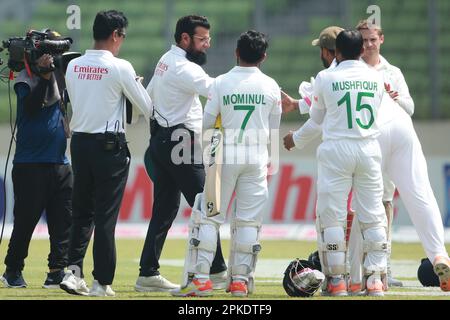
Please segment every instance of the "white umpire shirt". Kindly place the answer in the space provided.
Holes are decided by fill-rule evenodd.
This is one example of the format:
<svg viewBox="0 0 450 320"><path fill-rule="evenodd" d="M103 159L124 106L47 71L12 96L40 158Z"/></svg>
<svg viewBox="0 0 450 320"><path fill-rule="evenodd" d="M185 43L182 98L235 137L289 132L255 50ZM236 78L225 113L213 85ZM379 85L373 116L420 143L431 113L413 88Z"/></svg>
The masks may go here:
<svg viewBox="0 0 450 320"><path fill-rule="evenodd" d="M147 90L152 100L155 111L155 117L159 125L165 127L172 127L183 123L188 129L200 134L202 129L202 106L198 95L207 96L211 85L214 79L208 76L202 67L190 61L186 57L186 51L177 46L172 45L171 49L163 55L155 67L154 74L147 88Z"/></svg>
<svg viewBox="0 0 450 320"><path fill-rule="evenodd" d="M86 50L85 55L72 60L68 66L66 74L66 84L73 111L70 127L73 132L94 133L102 133L107 131L125 132L125 97L129 99L133 106L140 110L148 121L152 106L152 102L144 87L137 79L136 74L131 64L127 61L116 57L108 50Z"/></svg>

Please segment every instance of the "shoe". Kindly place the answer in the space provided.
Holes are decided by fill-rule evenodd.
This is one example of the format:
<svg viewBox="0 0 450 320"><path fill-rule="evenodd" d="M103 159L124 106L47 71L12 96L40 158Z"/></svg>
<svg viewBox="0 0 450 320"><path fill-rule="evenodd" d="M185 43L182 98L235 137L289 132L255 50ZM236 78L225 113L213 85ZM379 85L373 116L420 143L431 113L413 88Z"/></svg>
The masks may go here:
<svg viewBox="0 0 450 320"><path fill-rule="evenodd" d="M370 296L384 296L384 287L380 277L380 275L372 274L367 279L366 283L366 287L367 295Z"/></svg>
<svg viewBox="0 0 450 320"><path fill-rule="evenodd" d="M388 255L387 266L387 287L385 291L387 291L388 287L403 287L403 283L399 280L394 278L392 275L391 267L390 254Z"/></svg>
<svg viewBox="0 0 450 320"><path fill-rule="evenodd" d="M60 287L60 283L62 282L65 275L65 271L63 269L47 273L47 277L43 285L43 288L50 289L59 289Z"/></svg>
<svg viewBox="0 0 450 320"><path fill-rule="evenodd" d="M388 281L388 287L403 287L403 283L401 281L390 276L389 275L387 279Z"/></svg>
<svg viewBox="0 0 450 320"><path fill-rule="evenodd" d="M450 291L450 260L448 257L442 256L437 256L434 261L433 266L434 271L439 278L440 286L441 290L444 291Z"/></svg>
<svg viewBox="0 0 450 320"><path fill-rule="evenodd" d="M362 289L361 283L354 283L354 284L350 282L348 286L348 294L351 296L360 296L364 295L364 291L360 290Z"/></svg>
<svg viewBox="0 0 450 320"><path fill-rule="evenodd" d="M195 278L186 286L182 288L176 289L170 291L171 295L177 297L204 297L213 295L213 285L210 279L205 280L201 280Z"/></svg>
<svg viewBox="0 0 450 320"><path fill-rule="evenodd" d="M226 288L227 282L227 272L226 270L221 272L213 274L210 274L210 280L212 281L213 285L213 290L223 290Z"/></svg>
<svg viewBox="0 0 450 320"><path fill-rule="evenodd" d="M135 287L135 291L140 292L168 292L171 290L178 289L180 286L172 283L160 275L150 276L149 277L139 276L136 282Z"/></svg>
<svg viewBox="0 0 450 320"><path fill-rule="evenodd" d="M399 280L394 278L392 275L391 269L390 266L390 261L389 264L387 271L387 279L388 287L403 287L403 283ZM386 289L385 291L387 291Z"/></svg>
<svg viewBox="0 0 450 320"><path fill-rule="evenodd" d="M106 296L112 297L115 296L115 292L112 289L110 285L101 285L97 280L93 280L92 286L89 292L89 296L105 297Z"/></svg>
<svg viewBox="0 0 450 320"><path fill-rule="evenodd" d="M87 296L89 293L89 289L86 284L83 278L79 278L74 275L71 271L67 271L69 272L66 272L62 282L60 284L60 288L69 293L69 294L78 295L82 295Z"/></svg>
<svg viewBox="0 0 450 320"><path fill-rule="evenodd" d="M0 281L2 281L7 288L26 288L27 284L24 279L22 275L22 272L18 270L6 270L2 277L0 277Z"/></svg>
<svg viewBox="0 0 450 320"><path fill-rule="evenodd" d="M237 297L247 297L248 295L248 289L247 284L245 281L241 280L235 280L231 282L229 287L227 291L231 293L232 296Z"/></svg>
<svg viewBox="0 0 450 320"><path fill-rule="evenodd" d="M339 276L334 276L332 277L328 277L326 286L326 290L321 293L322 296L348 296L347 287L346 283L343 277Z"/></svg>

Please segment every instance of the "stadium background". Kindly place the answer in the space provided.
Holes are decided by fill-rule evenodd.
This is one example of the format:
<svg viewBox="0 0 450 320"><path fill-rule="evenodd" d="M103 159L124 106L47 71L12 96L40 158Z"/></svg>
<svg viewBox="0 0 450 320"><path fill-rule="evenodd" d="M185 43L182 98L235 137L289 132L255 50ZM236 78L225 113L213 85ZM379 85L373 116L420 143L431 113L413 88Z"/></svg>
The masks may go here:
<svg viewBox="0 0 450 320"><path fill-rule="evenodd" d="M353 28L360 19L367 18L372 14L366 11L369 5L378 5L381 11L381 23L386 37L381 53L392 63L402 69L415 103L414 123L427 158L430 177L446 226L450 226L450 129L450 61L445 55L450 48L450 2L445 0L373 1L347 0L262 0L241 1L237 0L194 0L190 1L160 0L99 1L1 0L0 5L0 40L5 40L12 36L24 36L28 29L52 28L75 39L71 51L83 51L92 46L92 24L96 11L108 9L122 10L130 21L125 42L119 55L132 63L137 73L145 77L144 84L149 82L156 62L172 43L175 23L179 16L194 13L208 16L211 24L212 45L208 52L208 62L205 68L212 77L228 71L235 64L234 51L236 40L240 33L248 29L254 29L265 32L269 38L268 60L262 65L262 70L277 81L284 90L296 98L299 83L317 74L322 69L318 48L311 46L311 40L317 38L320 31L326 26L337 25L347 28ZM319 140L304 150L287 153L280 148L280 165L278 174L270 178L270 198L263 222L270 225L263 236L277 238L314 239L315 235L313 224L314 218L316 163L313 155ZM133 158L131 171L120 215L119 236L145 236L145 228L151 215L152 187L143 167L143 155L148 143L148 127L142 119L138 124L127 129ZM0 161L2 180L11 131L9 121L8 86L0 82ZM396 199L397 211L393 240L417 240L401 201ZM173 237L185 235L189 209L184 201L171 233ZM290 129L296 128L307 119L295 112L283 118L280 138ZM71 15L66 9L71 5L77 5L81 11L81 29L68 30L66 22ZM13 196L9 170L6 176L7 204L7 224L12 222ZM37 228L36 235L46 237L46 227ZM446 239L450 242L450 232L447 228ZM15 109L15 97L13 93L12 100ZM5 202L0 199L1 208Z"/></svg>

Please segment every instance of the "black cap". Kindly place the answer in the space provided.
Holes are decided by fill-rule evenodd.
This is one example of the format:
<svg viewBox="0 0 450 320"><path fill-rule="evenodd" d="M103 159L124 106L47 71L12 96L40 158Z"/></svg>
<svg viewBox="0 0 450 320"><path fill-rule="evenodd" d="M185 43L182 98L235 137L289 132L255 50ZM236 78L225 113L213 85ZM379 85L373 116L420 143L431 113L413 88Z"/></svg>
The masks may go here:
<svg viewBox="0 0 450 320"><path fill-rule="evenodd" d="M440 285L439 279L437 275L435 273L432 264L428 258L423 258L417 272L417 276L421 284L426 287L439 287Z"/></svg>

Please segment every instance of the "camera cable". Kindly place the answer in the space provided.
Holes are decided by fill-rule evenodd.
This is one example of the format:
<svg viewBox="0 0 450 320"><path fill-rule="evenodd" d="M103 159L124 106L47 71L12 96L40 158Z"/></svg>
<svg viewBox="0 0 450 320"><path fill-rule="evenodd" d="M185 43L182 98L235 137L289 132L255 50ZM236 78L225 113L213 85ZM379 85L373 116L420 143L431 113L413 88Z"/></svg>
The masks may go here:
<svg viewBox="0 0 450 320"><path fill-rule="evenodd" d="M14 122L14 126L13 127L12 118L12 114L11 89L11 77L9 77L8 84L8 93L9 103L10 117L11 137L10 141L6 160L4 173L3 178L3 218L0 236L0 246L3 239L3 235L5 226L6 216L6 210L7 208L6 203L7 199L6 194L6 182L7 170L13 142L15 141L15 133L17 125L17 118Z"/></svg>

